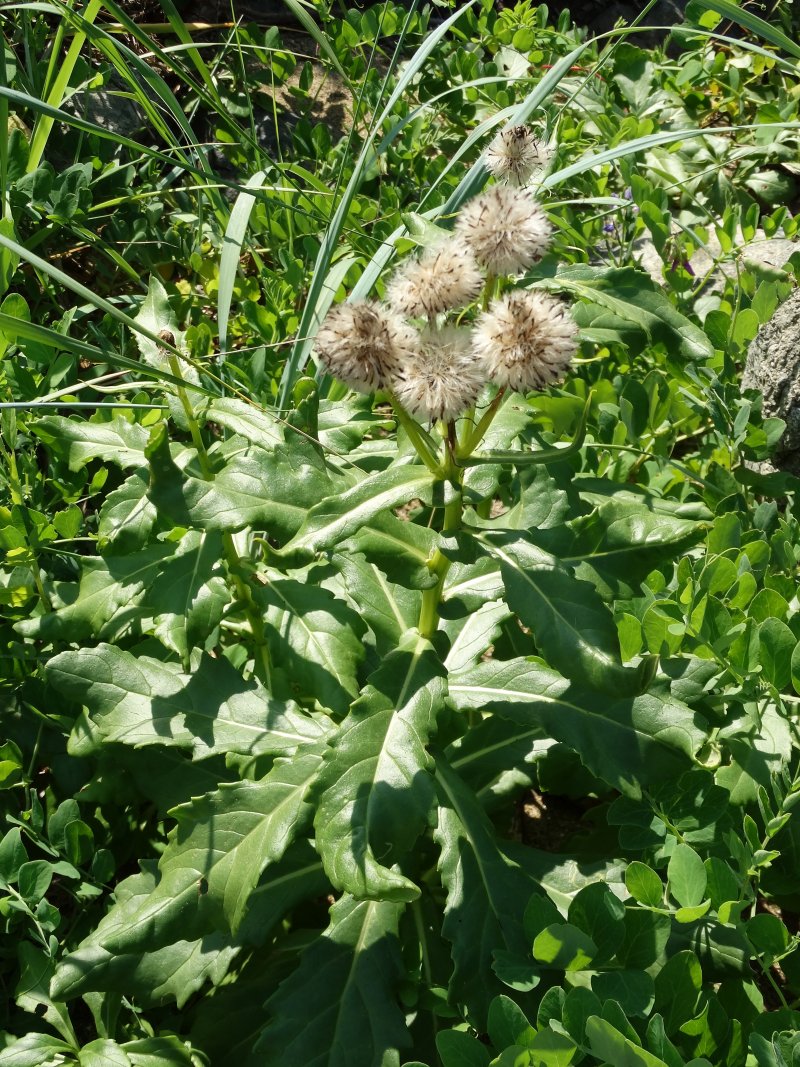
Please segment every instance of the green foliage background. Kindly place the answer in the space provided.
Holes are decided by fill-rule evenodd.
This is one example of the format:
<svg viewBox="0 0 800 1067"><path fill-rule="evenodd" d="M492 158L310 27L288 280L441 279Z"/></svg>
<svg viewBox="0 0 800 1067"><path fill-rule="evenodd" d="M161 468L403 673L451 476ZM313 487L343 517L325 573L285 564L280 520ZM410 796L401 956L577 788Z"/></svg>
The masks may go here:
<svg viewBox="0 0 800 1067"><path fill-rule="evenodd" d="M138 27L117 4L48 2L5 10L0 149L0 408L0 551L1 728L0 965L6 995L0 1065L272 1064L680 1067L781 1067L800 1059L796 709L800 692L797 480L766 468L784 427L737 384L749 341L796 285L800 256L779 270L750 263L741 246L757 234L795 236L799 53L785 4L763 18L726 0L693 2L674 51L639 49L634 30L595 40L527 0L497 12L488 0L457 9L381 5L362 12L287 0L315 63L282 31L237 24L206 38L163 0L163 27ZM380 290L390 261L424 244L487 179L479 155L496 125L527 121L547 132L557 153L539 194L557 229L553 251L523 282L568 296L581 330L581 358L563 387L504 402L478 453L455 479L423 465L388 407L323 379L309 359L315 331L331 302ZM569 811L567 832L535 840L524 805L533 795ZM89 105L104 91L140 123L128 138L109 133ZM324 78L346 97L349 119L340 137L317 117ZM644 235L664 264L658 283L638 263ZM437 627L423 635L417 623L435 588ZM694 273L690 260L716 238L707 277ZM444 533L442 517L457 495L464 522Z"/></svg>

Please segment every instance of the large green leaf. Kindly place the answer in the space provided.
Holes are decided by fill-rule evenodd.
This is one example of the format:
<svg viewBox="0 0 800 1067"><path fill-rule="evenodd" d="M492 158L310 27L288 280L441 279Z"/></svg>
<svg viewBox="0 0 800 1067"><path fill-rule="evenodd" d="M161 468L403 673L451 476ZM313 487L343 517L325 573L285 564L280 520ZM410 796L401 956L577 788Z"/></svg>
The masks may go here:
<svg viewBox="0 0 800 1067"><path fill-rule="evenodd" d="M285 548L285 552L307 555L338 548L343 541L369 522L373 517L418 497L429 497L432 483L432 474L420 465L400 465L368 476L355 486L341 494L323 499L310 510L302 527Z"/></svg>
<svg viewBox="0 0 800 1067"><path fill-rule="evenodd" d="M442 758L436 760L436 777L440 801L438 825L434 835L441 851L439 867L447 893L443 933L451 941L454 970L451 982L451 995L455 1001L467 1005L477 1026L482 1030L491 997L503 990L492 971L493 953L503 951L524 955L525 936L522 921L524 910L536 886L519 867L505 856L498 847L495 831L471 790Z"/></svg>
<svg viewBox="0 0 800 1067"><path fill-rule="evenodd" d="M525 725L497 716L488 716L468 730L463 736L447 748L446 755L452 767L474 792L484 807L490 807L493 801L533 785L536 779L535 760L544 756L553 742L542 738L540 728L534 724Z"/></svg>
<svg viewBox="0 0 800 1067"><path fill-rule="evenodd" d="M256 889L249 895L247 912L235 938L223 930L212 929L213 912L198 909L200 880L197 871L180 880L172 874L163 889L154 865L116 886L114 907L91 934L58 966L53 988L58 997L67 1000L90 991L112 991L135 997L142 1006L161 1006L166 999L174 1000L179 1008L205 983L219 984L244 946L261 946L291 907L329 889L320 863L308 841L296 841L281 859L268 867ZM124 940L128 926L134 929L129 941ZM106 947L106 938L115 945L113 949ZM269 991L263 990L262 1003Z"/></svg>
<svg viewBox="0 0 800 1067"><path fill-rule="evenodd" d="M150 432L138 423L131 422L119 415L107 422L100 423L67 418L55 415L42 417L31 423L31 430L55 452L67 459L70 470L79 470L91 460L99 458L125 468L141 467L145 462L145 450Z"/></svg>
<svg viewBox="0 0 800 1067"><path fill-rule="evenodd" d="M136 746L159 744L191 749L197 758L229 750L246 754L292 752L300 746L323 738L326 727L294 706L274 699L255 680L247 681L224 659L203 656L191 674L183 674L177 665L135 655L103 643L96 647L61 653L46 665L49 682L72 701L84 704L102 740ZM83 728L79 719L71 741L72 750L80 750Z"/></svg>
<svg viewBox="0 0 800 1067"><path fill-rule="evenodd" d="M508 662L488 661L450 679L449 687L451 698L459 708L492 711L519 723L538 727L543 737L549 736L570 746L590 771L620 791L636 797L651 784L678 776L692 767L692 759L707 737L693 710L675 699L646 694L631 698L617 698L572 684L534 659L516 659Z"/></svg>
<svg viewBox="0 0 800 1067"><path fill-rule="evenodd" d="M618 595L632 595L650 571L669 562L684 552L699 539L707 528L707 524L658 510L648 505L648 500L640 498L620 499L612 497L588 516L580 518L572 524L573 540L560 555L562 561L574 567L578 576L586 578Z"/></svg>
<svg viewBox="0 0 800 1067"><path fill-rule="evenodd" d="M338 714L345 714L358 692L357 669L364 655L362 639L364 627L358 615L325 589L306 581L278 578L261 587L256 594L257 603L264 611L266 634L273 660L287 676L290 690L301 696L311 695L322 705Z"/></svg>
<svg viewBox="0 0 800 1067"><path fill-rule="evenodd" d="M55 640L113 639L125 627L142 615L140 604L144 593L154 582L162 564L175 551L171 545L152 545L138 553L124 556L88 557L83 561L81 579L77 586L59 588L59 595L66 602L52 612L17 623L17 630L24 636L48 641Z"/></svg>
<svg viewBox="0 0 800 1067"><path fill-rule="evenodd" d="M419 618L421 603L421 595L418 591L390 582L377 565L368 561L362 553L338 552L332 556L332 561L342 576L342 593L356 608L373 633L378 654L384 655L394 650L398 645L403 634L415 626Z"/></svg>
<svg viewBox="0 0 800 1067"><path fill-rule="evenodd" d="M367 897L401 901L415 899L420 891L410 879L388 866L406 859L427 822L435 797L430 758L425 747L434 732L446 689L441 664L431 645L414 631L374 675L332 741L320 779L321 793L315 818L316 840L327 872L333 884L358 898Z"/></svg>
<svg viewBox="0 0 800 1067"><path fill-rule="evenodd" d="M278 419L271 413L236 398L228 397L220 397L213 400L206 409L205 413L207 421L220 425L263 449L270 450L284 443L283 427Z"/></svg>
<svg viewBox="0 0 800 1067"><path fill-rule="evenodd" d="M703 330L679 312L660 288L648 275L631 267L600 267L583 264L564 266L554 278L541 282L540 286L572 293L587 303L576 307L576 317L580 325L605 330L620 330L622 338L626 333L639 332L644 342L664 344L670 352L678 352L686 359L705 360L713 357L714 349Z"/></svg>
<svg viewBox="0 0 800 1067"><path fill-rule="evenodd" d="M427 565L435 550L438 536L434 530L409 521L404 521L387 512L375 516L341 545L341 552L362 552L370 563L375 564L384 572L391 582L399 583L408 588L425 588L436 584L436 576L432 574Z"/></svg>
<svg viewBox="0 0 800 1067"><path fill-rule="evenodd" d="M304 954L300 965L265 1005L271 1017L254 1049L264 1067L362 1067L386 1067L400 1063L397 1050L410 1044L402 1010L396 1000L396 989L405 972L400 955L397 934L402 905L385 901L357 901L345 894L331 909L329 927Z"/></svg>
<svg viewBox="0 0 800 1067"><path fill-rule="evenodd" d="M116 489L107 494L100 509L98 525L98 537L101 546L106 547L111 544L117 552L130 552L145 546L157 519L157 510L147 495L148 479L148 470L144 466L137 469Z"/></svg>
<svg viewBox="0 0 800 1067"><path fill-rule="evenodd" d="M226 451L224 466L211 479L205 479L184 473L174 461L170 453L166 430L162 426L148 445L147 456L150 463L151 478L148 496L156 507L178 525L193 526L207 530L234 531L253 525L265 525L271 536L283 538L291 535L299 528L312 504L332 491L332 483L323 462L310 445L300 442L277 447L270 451L256 446Z"/></svg>
<svg viewBox="0 0 800 1067"><path fill-rule="evenodd" d="M639 671L622 668L618 632L612 615L591 584L579 580L555 557L530 543L524 534L487 533L476 535L478 540L499 563L505 587L507 604L532 631L538 647L551 665L576 682L604 690L633 692L640 686Z"/></svg>
<svg viewBox="0 0 800 1067"><path fill-rule="evenodd" d="M313 813L306 797L321 764L321 753L309 750L289 760L280 760L262 780L226 783L219 790L181 806L172 812L178 820L159 863L158 883L135 882L83 943L60 964L54 982L54 994L63 999L78 995L89 989L115 988L119 981L152 969L142 955L181 942L202 942L175 954L174 963L197 965L208 944L203 941L216 931L235 935L244 919L265 868L282 858L291 844L307 831ZM216 938L213 945L218 952L226 942ZM204 970L197 975L198 984L206 978ZM262 898L259 919L265 918Z"/></svg>
<svg viewBox="0 0 800 1067"><path fill-rule="evenodd" d="M186 662L192 647L203 647L221 620L225 608L231 598L224 573L222 537L217 533L204 533L190 531L180 541L173 557L161 567L157 579L145 594L144 605L153 614L155 635Z"/></svg>

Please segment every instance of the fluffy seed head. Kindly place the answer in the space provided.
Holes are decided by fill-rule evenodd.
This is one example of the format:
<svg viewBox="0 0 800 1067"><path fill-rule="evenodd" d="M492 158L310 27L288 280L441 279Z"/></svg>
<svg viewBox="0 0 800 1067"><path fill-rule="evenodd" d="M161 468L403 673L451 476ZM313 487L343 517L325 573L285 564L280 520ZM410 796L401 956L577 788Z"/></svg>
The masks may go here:
<svg viewBox="0 0 800 1067"><path fill-rule="evenodd" d="M546 293L516 289L497 300L478 318L473 334L473 349L486 368L487 376L496 384L521 392L542 388L563 378L578 347L578 331L566 305Z"/></svg>
<svg viewBox="0 0 800 1067"><path fill-rule="evenodd" d="M418 259L411 259L396 271L387 288L387 298L392 307L399 312L414 317L429 317L450 309L471 303L479 293L483 283L483 279L474 257L466 246L451 239L439 246L428 250Z"/></svg>
<svg viewBox="0 0 800 1067"><path fill-rule="evenodd" d="M468 202L461 211L456 223L455 233L472 252L478 262L494 275L514 274L526 269L542 258L549 248L551 237L551 226L541 206L524 189L495 185Z"/></svg>
<svg viewBox="0 0 800 1067"><path fill-rule="evenodd" d="M489 171L496 179L505 181L512 186L525 186L535 172L546 169L552 155L551 149L544 141L537 139L532 130L524 124L506 128L497 134L488 147L485 157L485 163Z"/></svg>
<svg viewBox="0 0 800 1067"><path fill-rule="evenodd" d="M415 359L409 363L392 386L400 402L411 414L429 421L456 419L475 403L486 380L485 367L474 357L469 345L469 332L450 326L437 331L426 329L420 333L421 343Z"/></svg>
<svg viewBox="0 0 800 1067"><path fill-rule="evenodd" d="M351 387L362 392L369 392L381 387L394 378L415 352L418 344L418 334L398 314L371 301L350 304L341 304L331 309L322 324L315 340L315 350L324 369Z"/></svg>

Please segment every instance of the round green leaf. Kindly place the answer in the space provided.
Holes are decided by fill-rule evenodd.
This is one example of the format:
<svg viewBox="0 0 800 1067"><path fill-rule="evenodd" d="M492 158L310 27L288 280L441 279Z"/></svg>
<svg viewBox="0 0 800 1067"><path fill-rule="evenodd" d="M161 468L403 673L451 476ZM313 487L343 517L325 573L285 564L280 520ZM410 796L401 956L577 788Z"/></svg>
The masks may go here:
<svg viewBox="0 0 800 1067"><path fill-rule="evenodd" d="M26 901L36 903L44 897L50 885L52 878L52 865L44 860L34 860L25 863L20 867L18 881L20 894Z"/></svg>
<svg viewBox="0 0 800 1067"><path fill-rule="evenodd" d="M663 907L664 888L661 879L655 871L644 863L634 860L627 868L625 874L625 884L632 897L639 903L652 908Z"/></svg>
<svg viewBox="0 0 800 1067"><path fill-rule="evenodd" d="M549 926L536 937L533 946L533 954L535 959L552 967L570 971L586 969L597 954L597 947L592 939L581 930L574 926L562 923Z"/></svg>
<svg viewBox="0 0 800 1067"><path fill-rule="evenodd" d="M788 946L790 938L788 930L784 924L777 916L767 913L761 913L752 917L746 924L746 934L756 950L774 957L785 951Z"/></svg>
<svg viewBox="0 0 800 1067"><path fill-rule="evenodd" d="M691 847L685 844L677 844L670 861L667 872L671 896L683 907L694 907L703 901L707 883L707 875L702 859Z"/></svg>

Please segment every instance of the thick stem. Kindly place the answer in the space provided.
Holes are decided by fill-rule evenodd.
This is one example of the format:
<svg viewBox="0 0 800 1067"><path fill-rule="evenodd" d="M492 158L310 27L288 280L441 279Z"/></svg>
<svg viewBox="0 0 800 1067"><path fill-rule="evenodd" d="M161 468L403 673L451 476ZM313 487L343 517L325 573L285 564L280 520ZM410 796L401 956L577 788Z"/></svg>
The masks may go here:
<svg viewBox="0 0 800 1067"><path fill-rule="evenodd" d="M428 568L437 578L433 586L423 591L418 627L421 636L430 640L438 629L439 619L439 607L445 580L450 567L450 561L437 548L428 563ZM452 498L445 506L442 533L458 531L461 527L463 507L461 488L464 471L456 467L448 451L446 471L446 478L454 491Z"/></svg>

